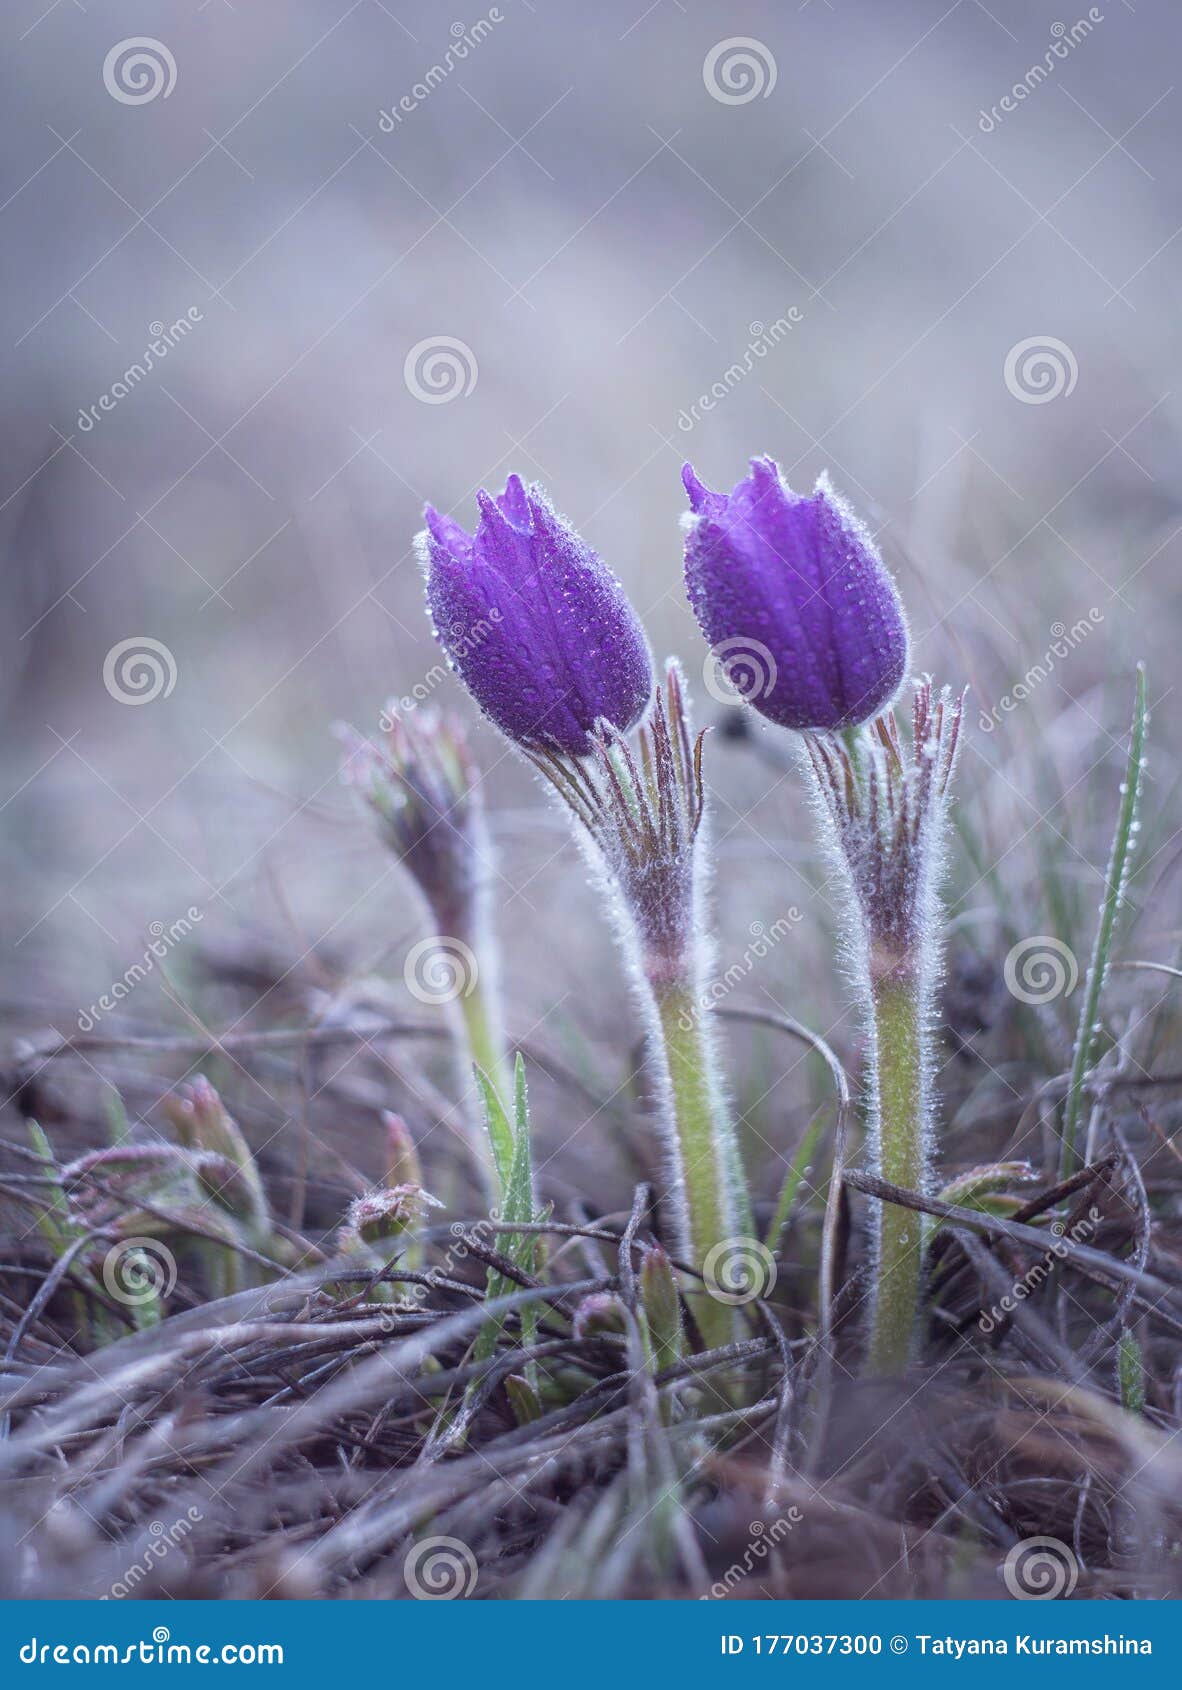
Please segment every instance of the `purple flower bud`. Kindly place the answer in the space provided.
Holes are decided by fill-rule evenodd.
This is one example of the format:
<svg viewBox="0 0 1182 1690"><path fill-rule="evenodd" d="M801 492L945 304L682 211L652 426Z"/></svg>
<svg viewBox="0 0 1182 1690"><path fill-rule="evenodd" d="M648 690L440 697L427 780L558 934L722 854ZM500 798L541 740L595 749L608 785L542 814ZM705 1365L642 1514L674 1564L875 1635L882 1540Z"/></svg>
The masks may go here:
<svg viewBox="0 0 1182 1690"><path fill-rule="evenodd" d="M596 554L555 511L537 484L527 491L513 474L500 496L479 491L480 521L473 536L429 505L425 509L426 531L418 538L433 625L441 646L482 709L508 737L527 747L546 747L579 756L590 752L592 731L601 719L624 731L641 719L654 687L646 634L619 583Z"/></svg>
<svg viewBox="0 0 1182 1690"><path fill-rule="evenodd" d="M693 513L686 519L685 575L691 604L715 656L737 690L767 718L786 728L835 730L860 724L881 712L899 691L908 663L907 629L898 593L867 532L822 476L811 497L791 492L771 457L753 458L749 474L728 495L708 491L687 464L682 473Z"/></svg>
<svg viewBox="0 0 1182 1690"><path fill-rule="evenodd" d="M391 703L383 718L385 733L380 746L365 740L344 723L336 731L347 752L341 771L342 781L356 792L377 821L382 838L416 880L430 908L439 933L469 940L477 929L476 906L491 858L484 832L479 776L460 722L426 707L400 717Z"/></svg>

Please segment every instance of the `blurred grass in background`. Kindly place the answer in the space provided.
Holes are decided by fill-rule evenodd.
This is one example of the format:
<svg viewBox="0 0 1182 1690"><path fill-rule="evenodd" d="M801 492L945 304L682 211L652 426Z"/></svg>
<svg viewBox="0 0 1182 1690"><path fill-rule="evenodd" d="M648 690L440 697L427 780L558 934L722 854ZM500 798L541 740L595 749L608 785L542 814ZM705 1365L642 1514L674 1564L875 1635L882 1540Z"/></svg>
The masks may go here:
<svg viewBox="0 0 1182 1690"><path fill-rule="evenodd" d="M681 459L728 485L754 450L774 452L797 485L827 469L876 531L912 614L915 668L973 688L959 802L949 967L949 1161L971 1158L975 1123L1006 1133L1036 1077L1061 1069L1077 999L1023 1007L1004 989L1003 958L1020 938L1047 933L1087 957L1116 801L1136 657L1147 660L1155 720L1126 953L1176 961L1176 652L1179 618L1177 101L1167 63L1182 26L1166 0L1112 6L988 134L978 120L1048 55L1063 10L1025 0L734 6L505 0L469 55L441 78L454 18L421 0L262 0L249 8L113 5L85 14L23 0L11 10L1 201L7 257L2 421L3 1003L10 1024L64 1029L141 955L150 926L199 908L202 922L104 1030L192 1029L182 998L214 1028L238 1019L243 1003L210 983L237 967L256 1026L325 1010L345 982L378 970L401 992L402 955L421 930L420 912L337 786L333 719L373 728L386 698L421 688L467 711L436 665L411 544L425 497L470 522L477 485L534 475L623 577L660 651L685 659L701 712L719 712L700 684L703 652L680 585ZM603 1095L624 1084L632 1035L623 989L577 855L523 766L477 729L500 868L513 1033L542 1044ZM747 975L733 1002L801 1016L852 1057L857 1033L832 961L831 910L782 740L754 729L754 744L714 735L709 746L722 970L794 906L805 917ZM795 1052L748 1028L732 1031L736 1098L770 1161L767 1190L824 1088ZM168 46L178 72L168 97L126 105L103 86L108 49L147 26ZM177 676L169 694L132 708L103 687L106 654L139 635L166 645ZM712 98L702 64L733 33L754 38L776 62L774 86L742 104ZM425 404L404 368L413 348L458 340L468 393ZM1006 385L1012 348L1057 341L1065 391L1040 403ZM158 331L190 313L191 331L97 423L79 424ZM1091 630L989 733L976 725L1089 614ZM231 1067L244 1119L284 1128L270 1089ZM541 1087L534 1116L544 1146L570 1137L569 1098ZM601 1165L598 1131L565 1151L554 1169ZM1115 977L1135 1026L1150 1008L1143 978ZM761 358L747 348L792 311L800 317ZM432 86L390 129L379 119L427 78ZM137 1080L132 1109L149 1109L164 1084ZM94 1070L80 1077L96 1114L102 1090ZM377 1148L345 1138L369 1172ZM414 1084L399 1105L433 1113Z"/></svg>

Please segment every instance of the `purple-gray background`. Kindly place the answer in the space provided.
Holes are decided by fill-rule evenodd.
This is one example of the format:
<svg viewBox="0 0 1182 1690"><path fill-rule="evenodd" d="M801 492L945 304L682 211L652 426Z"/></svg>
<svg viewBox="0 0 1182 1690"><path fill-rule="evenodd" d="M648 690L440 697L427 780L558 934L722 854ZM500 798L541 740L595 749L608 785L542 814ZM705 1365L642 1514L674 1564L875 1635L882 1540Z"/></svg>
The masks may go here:
<svg viewBox="0 0 1182 1690"><path fill-rule="evenodd" d="M1094 911L1136 655L1151 663L1157 869L1171 862L1179 586L1178 300L1182 261L1176 8L1164 0L1107 0L1060 59L1047 52L1089 9L1030 0L813 0L801 6L695 0L517 0L463 14L413 0L12 1L4 10L2 513L3 1002L19 1018L63 1026L141 954L151 925L200 908L203 946L260 937L331 960L326 983L375 966L395 978L420 918L335 783L334 717L371 728L386 697L417 685L467 710L451 681L439 686L410 543L424 498L469 518L475 488L515 470L538 477L626 581L658 648L684 657L703 713L702 649L680 591L680 461L729 484L752 451L772 451L802 485L826 467L878 533L911 611L917 667L975 687L960 790L979 855L957 862L955 931L986 955L1008 934L1058 932L1039 866L1052 850L1059 898ZM483 729L477 736L504 874L500 898L516 1030L573 1042L574 1024L619 1043L620 981L564 829L518 763ZM792 777L716 740L710 751L724 964L793 905L807 918L761 967L746 995L834 1027L846 1012L823 941L830 913ZM167 648L168 695L129 705L103 683L108 652L144 635ZM460 388L446 403L424 403L403 369L412 347L459 341ZM1090 610L1094 629L991 734L977 721ZM141 34L162 44L157 97L129 104L107 55ZM79 422L154 337L189 312L190 331L92 427ZM1049 338L1065 391L1038 404L1005 369L1013 348ZM715 47L750 38L754 97L722 101L703 70ZM124 1025L184 1024L162 991L184 968L179 953L124 1011ZM793 309L800 319L761 360L748 346ZM1028 96L989 127L979 117L1025 78ZM461 61L446 53L482 19L480 40ZM432 84L392 126L379 115Z"/></svg>

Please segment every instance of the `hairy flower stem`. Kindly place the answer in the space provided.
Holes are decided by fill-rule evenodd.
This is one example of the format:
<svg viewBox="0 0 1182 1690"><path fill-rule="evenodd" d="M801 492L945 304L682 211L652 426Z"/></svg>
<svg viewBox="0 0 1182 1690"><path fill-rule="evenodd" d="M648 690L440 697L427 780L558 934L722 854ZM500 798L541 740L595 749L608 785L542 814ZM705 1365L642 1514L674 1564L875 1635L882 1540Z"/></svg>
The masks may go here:
<svg viewBox="0 0 1182 1690"><path fill-rule="evenodd" d="M931 1190L929 1156L935 1133L933 1015L940 961L938 883L942 862L948 788L956 760L963 705L924 680L915 688L910 745L902 740L892 711L854 735L808 735L804 743L826 837L846 888L846 941L853 979L863 1001L869 1044L867 1064L868 1140L874 1173L890 1184L922 1195ZM902 1372L912 1358L921 1293L925 1227L917 1212L882 1200L875 1211L876 1244L868 1351L868 1369L881 1375Z"/></svg>
<svg viewBox="0 0 1182 1690"><path fill-rule="evenodd" d="M531 758L576 817L631 969L634 990L648 1027L663 1153L664 1190L663 1213L671 1252L703 1274L705 1292L692 1294L698 1327L710 1348L729 1343L739 1334L736 1288L718 1266L752 1231L737 1142L716 1065L703 989L708 947L703 909L701 735L693 737L679 670L672 662L655 694L651 719L637 734L635 745L605 723L595 737L592 756L578 760L540 749Z"/></svg>
<svg viewBox="0 0 1182 1690"><path fill-rule="evenodd" d="M876 1171L888 1182L910 1191L925 1192L930 1182L924 1130L930 1114L927 1077L930 1065L924 1049L923 1002L920 987L892 970L871 981L871 1083L876 1119L872 1126L878 1149ZM869 1349L870 1371L886 1375L903 1370L910 1357L921 1285L922 1216L897 1205L884 1202L877 1207L877 1266Z"/></svg>
<svg viewBox="0 0 1182 1690"><path fill-rule="evenodd" d="M740 1230L734 1203L734 1167L738 1156L730 1154L733 1133L714 1073L713 1054L699 1014L695 1012L695 994L688 983L652 987L671 1097L672 1128L676 1141L676 1160L684 1187L688 1256L700 1270L714 1244L735 1237ZM737 1335L734 1310L708 1295L694 1300L696 1320L709 1348L732 1342Z"/></svg>

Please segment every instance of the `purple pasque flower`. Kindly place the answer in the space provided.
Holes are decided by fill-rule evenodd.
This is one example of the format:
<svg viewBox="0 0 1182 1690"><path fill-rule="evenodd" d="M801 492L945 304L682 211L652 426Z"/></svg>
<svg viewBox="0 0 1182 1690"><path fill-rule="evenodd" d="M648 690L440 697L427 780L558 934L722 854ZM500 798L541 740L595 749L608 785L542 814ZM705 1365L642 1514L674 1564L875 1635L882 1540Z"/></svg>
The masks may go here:
<svg viewBox="0 0 1182 1690"><path fill-rule="evenodd" d="M624 732L643 716L655 685L646 635L619 582L598 556L554 510L540 486L525 488L517 475L511 475L502 494L477 493L481 517L473 535L429 505L425 511L426 529L419 540L432 622L442 648L481 708L507 736L526 748L546 748L580 756L590 753L595 725L602 720Z"/></svg>
<svg viewBox="0 0 1182 1690"><path fill-rule="evenodd" d="M904 678L908 661L907 627L898 593L866 530L822 476L810 496L792 492L771 457L756 457L747 476L727 495L708 490L687 463L682 473L692 510L686 520L685 575L690 601L717 662L739 694L774 723L796 730L834 730L855 726L877 715L892 701Z"/></svg>

